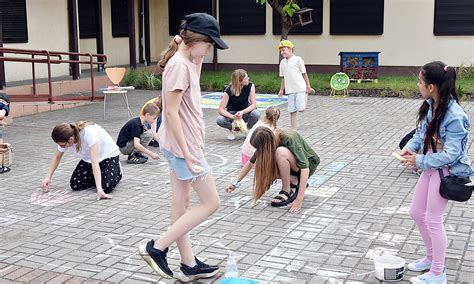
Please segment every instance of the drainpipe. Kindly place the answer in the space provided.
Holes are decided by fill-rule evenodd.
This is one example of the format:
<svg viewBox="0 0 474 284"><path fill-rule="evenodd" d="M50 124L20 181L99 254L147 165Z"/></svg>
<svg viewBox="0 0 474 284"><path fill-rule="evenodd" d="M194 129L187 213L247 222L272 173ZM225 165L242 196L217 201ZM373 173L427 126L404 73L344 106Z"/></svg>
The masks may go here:
<svg viewBox="0 0 474 284"><path fill-rule="evenodd" d="M213 71L218 71L218 59L217 48L214 44L213 51ZM212 0L212 14L217 20L217 0Z"/></svg>

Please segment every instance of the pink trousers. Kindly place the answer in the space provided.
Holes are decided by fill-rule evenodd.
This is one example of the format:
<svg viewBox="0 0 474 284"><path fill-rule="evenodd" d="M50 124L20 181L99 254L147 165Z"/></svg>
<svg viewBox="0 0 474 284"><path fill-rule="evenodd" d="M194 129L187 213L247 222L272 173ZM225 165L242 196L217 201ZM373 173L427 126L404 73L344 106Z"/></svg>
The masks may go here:
<svg viewBox="0 0 474 284"><path fill-rule="evenodd" d="M438 275L443 272L445 264L445 260L447 244L447 237L443 222L443 214L447 204L448 200L439 195L440 177L437 169L429 169L423 171L416 185L414 194L410 210L410 215L417 225L424 243L427 257L432 259L432 265L430 271ZM447 168L443 168L443 172L445 176L449 174Z"/></svg>

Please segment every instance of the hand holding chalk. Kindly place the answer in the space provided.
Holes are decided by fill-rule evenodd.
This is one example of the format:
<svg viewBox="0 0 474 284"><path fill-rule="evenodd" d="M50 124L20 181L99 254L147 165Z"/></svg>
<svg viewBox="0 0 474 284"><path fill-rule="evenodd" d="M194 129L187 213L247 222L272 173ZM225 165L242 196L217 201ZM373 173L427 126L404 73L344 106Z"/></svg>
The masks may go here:
<svg viewBox="0 0 474 284"><path fill-rule="evenodd" d="M406 159L402 156L395 152L394 153L393 151L392 156L401 161L406 161Z"/></svg>

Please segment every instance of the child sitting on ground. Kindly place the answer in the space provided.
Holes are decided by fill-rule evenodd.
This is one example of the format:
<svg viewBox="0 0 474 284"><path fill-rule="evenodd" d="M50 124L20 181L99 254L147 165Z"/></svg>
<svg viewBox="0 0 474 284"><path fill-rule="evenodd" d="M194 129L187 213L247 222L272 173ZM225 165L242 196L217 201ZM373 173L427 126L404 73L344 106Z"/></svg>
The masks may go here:
<svg viewBox="0 0 474 284"><path fill-rule="evenodd" d="M261 117L261 118L247 134L247 136L243 144L241 154L241 162L243 167L247 163L254 154L256 149L250 144L250 139L252 135L254 130L260 126L267 127L273 131L277 129L277 122L280 117L280 109L274 106L268 107L265 112L265 115Z"/></svg>
<svg viewBox="0 0 474 284"><path fill-rule="evenodd" d="M117 139L117 145L121 153L125 155L129 155L128 158L127 163L134 164L143 164L149 159L142 154L144 153L156 160L159 159L158 154L147 149L146 147L154 137L153 133L151 129L145 130L143 125L147 123L151 124L155 122L160 113L159 108L154 103L150 103L142 109L139 117L133 118L126 123L121 129Z"/></svg>

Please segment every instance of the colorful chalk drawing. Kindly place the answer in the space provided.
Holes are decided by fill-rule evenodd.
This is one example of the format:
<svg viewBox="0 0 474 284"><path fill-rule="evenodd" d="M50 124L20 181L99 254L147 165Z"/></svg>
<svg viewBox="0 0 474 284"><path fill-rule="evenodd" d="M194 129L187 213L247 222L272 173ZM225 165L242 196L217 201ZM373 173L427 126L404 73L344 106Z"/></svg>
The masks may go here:
<svg viewBox="0 0 474 284"><path fill-rule="evenodd" d="M257 108L260 110L264 110L271 106L276 106L281 105L287 103L288 99L287 96L279 97L273 94L257 94ZM207 94L202 96L201 103L201 107L204 109L218 109L223 93L218 92Z"/></svg>
<svg viewBox="0 0 474 284"><path fill-rule="evenodd" d="M71 201L81 198L81 196L75 194L73 195L71 191L67 190L54 190L49 192L45 193L41 191L34 192L31 196L30 200L30 204L43 206L48 207L59 205Z"/></svg>
<svg viewBox="0 0 474 284"><path fill-rule="evenodd" d="M321 175L314 175L310 177L308 181L308 184L312 186L319 185L321 185L325 183L330 177L331 176Z"/></svg>
<svg viewBox="0 0 474 284"><path fill-rule="evenodd" d="M324 166L324 170L330 171L334 171L337 172L341 170L350 163L346 161L336 161L331 163L325 167Z"/></svg>

